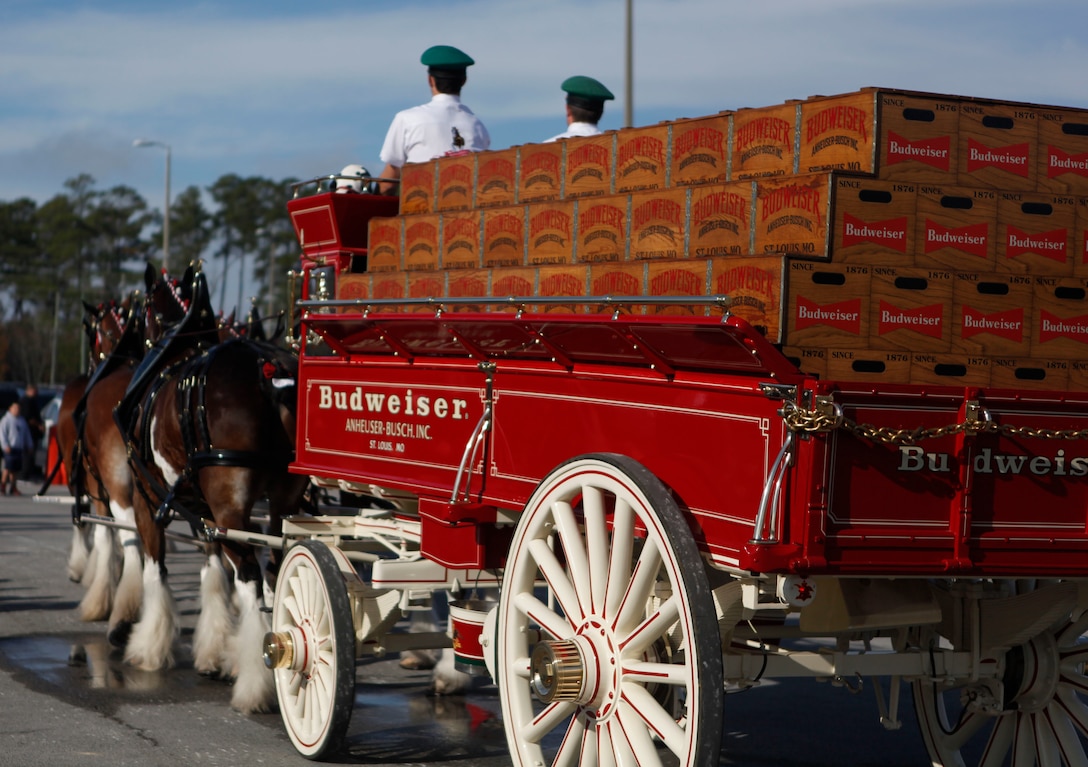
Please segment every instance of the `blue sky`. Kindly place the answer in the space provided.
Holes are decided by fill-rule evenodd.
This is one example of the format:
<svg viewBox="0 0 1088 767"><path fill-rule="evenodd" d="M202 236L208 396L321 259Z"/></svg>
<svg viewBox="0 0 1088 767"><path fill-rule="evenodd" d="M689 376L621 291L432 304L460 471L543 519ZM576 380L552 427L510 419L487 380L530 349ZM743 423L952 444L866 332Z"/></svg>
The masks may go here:
<svg viewBox="0 0 1088 767"><path fill-rule="evenodd" d="M454 44L476 58L463 99L488 125L495 149L540 140L563 130L561 81L572 74L591 74L623 94L623 0L552 0L546 3L505 0L325 0L315 3L256 0L148 3L125 0L1 0L0 5L0 201L28 196L42 202L61 191L64 180L86 171L101 189L122 183L135 187L154 208L163 205L162 150L132 148L135 137L161 141L172 146L172 194L192 185L207 187L223 174L308 178L335 172L351 161L380 172L378 152L392 113L428 99L420 52L431 44ZM1088 2L1073 0L634 0L634 125L877 86L1088 108ZM621 127L623 103L610 103L601 127Z"/></svg>

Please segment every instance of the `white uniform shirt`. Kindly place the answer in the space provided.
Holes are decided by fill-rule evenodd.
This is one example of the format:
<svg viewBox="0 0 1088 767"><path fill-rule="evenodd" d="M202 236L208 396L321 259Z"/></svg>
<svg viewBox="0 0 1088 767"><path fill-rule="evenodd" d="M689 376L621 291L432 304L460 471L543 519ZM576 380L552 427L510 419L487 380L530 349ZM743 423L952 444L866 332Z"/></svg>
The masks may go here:
<svg viewBox="0 0 1088 767"><path fill-rule="evenodd" d="M458 96L447 94L436 94L429 103L398 112L394 117L386 136L380 155L382 162L398 168L409 162L413 163L424 162L451 152L460 150L477 151L487 150L491 144L487 129L468 107L462 104ZM452 132L455 127L464 141L464 147L454 146Z"/></svg>
<svg viewBox="0 0 1088 767"><path fill-rule="evenodd" d="M602 132L597 125L584 122L573 122L568 127L566 131L543 142L548 143L561 139L575 137L594 136Z"/></svg>

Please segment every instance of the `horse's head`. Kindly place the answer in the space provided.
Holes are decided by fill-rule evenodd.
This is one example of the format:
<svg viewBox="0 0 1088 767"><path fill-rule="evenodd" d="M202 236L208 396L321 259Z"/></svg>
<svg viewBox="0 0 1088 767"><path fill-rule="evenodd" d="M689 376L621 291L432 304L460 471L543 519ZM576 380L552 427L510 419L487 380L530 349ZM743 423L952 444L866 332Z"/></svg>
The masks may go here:
<svg viewBox="0 0 1088 767"><path fill-rule="evenodd" d="M145 301L147 341L154 343L162 338L171 327L182 320L188 312L192 297L192 282L193 268L189 267L180 281L169 277L165 271L157 271L149 263L145 272L146 297Z"/></svg>

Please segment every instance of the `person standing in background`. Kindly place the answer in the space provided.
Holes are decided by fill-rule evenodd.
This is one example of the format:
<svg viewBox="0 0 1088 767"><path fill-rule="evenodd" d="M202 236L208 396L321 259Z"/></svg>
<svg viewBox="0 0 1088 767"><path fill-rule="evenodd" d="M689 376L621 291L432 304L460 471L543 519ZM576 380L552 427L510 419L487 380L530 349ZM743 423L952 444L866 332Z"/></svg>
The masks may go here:
<svg viewBox="0 0 1088 767"><path fill-rule="evenodd" d="M8 410L0 420L0 448L3 454L0 470L0 494L20 495L17 485L17 480L22 469L24 457L33 448L33 442L29 428L21 415L19 402L15 401L9 406Z"/></svg>
<svg viewBox="0 0 1088 767"><path fill-rule="evenodd" d="M35 384L28 384L19 402L21 414L30 431L33 443L30 450L23 456L23 464L20 479L29 480L36 478L38 468L35 463L35 455L44 433L44 426L38 401L38 390Z"/></svg>
<svg viewBox="0 0 1088 767"><path fill-rule="evenodd" d="M598 124L603 114L605 101L614 100L614 95L600 82L592 78L584 76L572 76L561 83L561 88L566 94L566 106L567 130L545 141L547 143L566 138L597 135L601 133Z"/></svg>

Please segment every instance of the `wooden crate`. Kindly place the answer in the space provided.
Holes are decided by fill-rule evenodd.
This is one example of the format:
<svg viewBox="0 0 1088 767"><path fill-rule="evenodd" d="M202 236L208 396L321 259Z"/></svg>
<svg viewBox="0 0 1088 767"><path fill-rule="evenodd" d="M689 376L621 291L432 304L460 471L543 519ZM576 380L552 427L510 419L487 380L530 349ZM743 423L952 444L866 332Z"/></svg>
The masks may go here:
<svg viewBox="0 0 1088 767"><path fill-rule="evenodd" d="M786 345L781 350L783 355L803 373L821 379L827 378L827 360L828 350L818 347L790 346Z"/></svg>
<svg viewBox="0 0 1088 767"><path fill-rule="evenodd" d="M400 217L390 217L388 218L372 218L368 224L368 238L367 271L376 272L396 271L402 268L402 241L404 219Z"/></svg>
<svg viewBox="0 0 1088 767"><path fill-rule="evenodd" d="M607 195L613 192L613 172L615 131L609 131L595 136L570 138L553 143L564 148L563 194L564 198L576 198Z"/></svg>
<svg viewBox="0 0 1088 767"><path fill-rule="evenodd" d="M465 298L486 297L489 293L489 275L486 270L478 269L467 269L447 272L446 278L446 295L451 298ZM488 312L488 304L479 304L451 305L450 307L453 311L466 312Z"/></svg>
<svg viewBox="0 0 1088 767"><path fill-rule="evenodd" d="M646 262L601 262L591 264L589 268L589 294L596 296L641 296L646 294ZM644 309L641 306L622 310L632 310L639 314Z"/></svg>
<svg viewBox="0 0 1088 767"><path fill-rule="evenodd" d="M1064 391L1069 388L1069 370L1070 364L1067 360L1038 358L1033 355L1029 357L1015 357L995 356L990 359L991 372L990 387L995 389Z"/></svg>
<svg viewBox="0 0 1088 767"><path fill-rule="evenodd" d="M343 273L338 275L336 285L336 298L340 300L353 301L370 299L372 291L372 275L363 273ZM363 307L349 307L338 308L341 313L362 311Z"/></svg>
<svg viewBox="0 0 1088 767"><path fill-rule="evenodd" d="M1088 359L1068 360L1067 371L1067 386L1069 390L1074 391L1083 392L1088 391Z"/></svg>
<svg viewBox="0 0 1088 767"><path fill-rule="evenodd" d="M437 188L434 205L434 210L438 212L467 210L475 206L476 172L476 152L468 154L435 159L437 183Z"/></svg>
<svg viewBox="0 0 1088 767"><path fill-rule="evenodd" d="M909 383L919 385L961 386L984 387L990 384L991 376L991 358L983 354L937 353L912 353L911 358L911 370Z"/></svg>
<svg viewBox="0 0 1088 767"><path fill-rule="evenodd" d="M757 180L754 188L753 253L787 253L793 255L825 259L830 257L831 205L833 176L829 174L807 174Z"/></svg>
<svg viewBox="0 0 1088 767"><path fill-rule="evenodd" d="M440 257L440 267L447 269L459 269L481 267L481 213L478 209L465 212L440 214L442 247Z"/></svg>
<svg viewBox="0 0 1088 767"><path fill-rule="evenodd" d="M517 189L518 177L517 172L518 148L512 147L504 150L483 152L477 156L476 185L475 202L478 207L500 207L514 204L517 200Z"/></svg>
<svg viewBox="0 0 1088 767"><path fill-rule="evenodd" d="M615 176L615 193L621 193L666 188L669 168L668 159L668 124L662 124L619 131L616 136L614 172Z"/></svg>
<svg viewBox="0 0 1088 767"><path fill-rule="evenodd" d="M526 215L526 205L517 205L498 208L488 208L483 211L483 243L482 260L485 267L519 266L526 263L525 225Z"/></svg>
<svg viewBox="0 0 1088 767"><path fill-rule="evenodd" d="M560 141L541 144L528 144L518 148L517 202L536 202L555 201L561 199L563 182L563 158L565 142Z"/></svg>
<svg viewBox="0 0 1088 767"><path fill-rule="evenodd" d="M528 235L527 263L531 265L554 264L569 264L573 262L574 245L573 241L574 205L571 201L528 203L526 216Z"/></svg>
<svg viewBox="0 0 1088 767"><path fill-rule="evenodd" d="M958 152L958 183L962 186L1031 191L1036 191L1038 142L1038 129L1035 110L1027 105L964 99L960 105Z"/></svg>
<svg viewBox="0 0 1088 767"><path fill-rule="evenodd" d="M625 195L611 195L604 197L579 200L576 207L577 231L574 256L576 261L582 263L590 263L625 260L627 256L628 232L628 211L629 197Z"/></svg>
<svg viewBox="0 0 1088 767"><path fill-rule="evenodd" d="M729 153L728 148L731 112L721 112L715 115L691 119L677 120L673 122L670 130L669 177L670 186L717 183L725 182L729 176Z"/></svg>
<svg viewBox="0 0 1088 767"><path fill-rule="evenodd" d="M757 328L771 343L782 343L785 325L784 318L784 297L787 274L787 258L780 254L744 257L715 257L710 259L710 293L729 296L728 310Z"/></svg>
<svg viewBox="0 0 1088 767"><path fill-rule="evenodd" d="M706 296L708 291L708 261L704 259L673 259L650 261L647 266L647 295L652 296L685 297ZM646 308L646 314L662 315L703 316L708 313L706 305L674 305L649 303Z"/></svg>
<svg viewBox="0 0 1088 767"><path fill-rule="evenodd" d="M407 276L407 297L415 299L424 298L443 298L446 294L446 272L410 272ZM405 309L412 312L427 313L432 313L436 311L436 306L422 305L406 305Z"/></svg>
<svg viewBox="0 0 1088 767"><path fill-rule="evenodd" d="M1078 197L1076 201L1076 212L1074 220L1073 271L1074 276L1088 277L1088 197Z"/></svg>
<svg viewBox="0 0 1088 767"><path fill-rule="evenodd" d="M588 293L588 265L561 265L539 266L537 280L537 295L544 297L562 297L569 296L584 298ZM569 304L541 304L535 310L545 313L582 313L586 307L584 301L576 301Z"/></svg>
<svg viewBox="0 0 1088 767"><path fill-rule="evenodd" d="M687 188L638 192L630 195L630 241L628 257L633 260L677 259L686 257L685 240L685 227L687 215Z"/></svg>
<svg viewBox="0 0 1088 767"><path fill-rule="evenodd" d="M866 89L859 92L829 97L815 96L800 103L798 169L802 173L839 170L871 174L876 171L877 127L877 90Z"/></svg>
<svg viewBox="0 0 1088 767"><path fill-rule="evenodd" d="M1037 112L1037 124L1038 128L1036 162L1036 185L1039 190L1060 193L1088 194L1088 110L1041 107Z"/></svg>
<svg viewBox="0 0 1088 767"><path fill-rule="evenodd" d="M1076 277L1053 277L1039 276L1033 278L1033 294L1030 354L1041 359L1088 359L1088 280Z"/></svg>
<svg viewBox="0 0 1088 767"><path fill-rule="evenodd" d="M537 269L527 267L508 267L506 268L497 268L490 270L490 295L494 297L510 297L523 298L533 296L537 290ZM515 312L526 309L527 305L501 305L491 304L491 311Z"/></svg>
<svg viewBox="0 0 1088 767"><path fill-rule="evenodd" d="M963 354L985 354L1018 357L1026 356L1030 352L1033 291L1032 279L1023 275L972 272L955 274L953 281L952 327L952 349Z"/></svg>
<svg viewBox="0 0 1088 767"><path fill-rule="evenodd" d="M439 231L440 219L438 214L421 214L404 217L404 269L409 270L436 270L439 265Z"/></svg>
<svg viewBox="0 0 1088 767"><path fill-rule="evenodd" d="M424 163L408 163L401 169L400 186L400 215L435 212L436 163L432 160Z"/></svg>
<svg viewBox="0 0 1088 767"><path fill-rule="evenodd" d="M870 313L870 267L863 265L843 265L796 259L790 259L788 264L786 324L787 328L784 342L794 346L838 348L865 348L868 344Z"/></svg>
<svg viewBox="0 0 1088 767"><path fill-rule="evenodd" d="M908 267L912 265L915 242L916 186L907 182L896 181L892 182L852 176L834 176L832 259L842 263L865 263Z"/></svg>
<svg viewBox="0 0 1088 767"><path fill-rule="evenodd" d="M879 127L877 176L882 179L909 181L915 183L956 184L958 166L956 153L959 122L959 100L955 97L909 92L883 91L878 94L878 115Z"/></svg>
<svg viewBox="0 0 1088 767"><path fill-rule="evenodd" d="M781 105L737 110L732 116L730 167L730 180L786 175L796 173L796 163L798 106L797 102L789 102Z"/></svg>
<svg viewBox="0 0 1088 767"><path fill-rule="evenodd" d="M373 274L371 285L373 298L384 300L405 298L407 291L407 273L403 271Z"/></svg>
<svg viewBox="0 0 1088 767"><path fill-rule="evenodd" d="M695 186L691 187L688 233L688 252L692 257L743 256L753 252L752 208L754 192L751 180L726 183Z"/></svg>
<svg viewBox="0 0 1088 767"><path fill-rule="evenodd" d="M827 362L826 375L829 380L895 384L910 383L911 365L911 356L910 352L875 349L829 349L827 353Z"/></svg>
<svg viewBox="0 0 1088 767"><path fill-rule="evenodd" d="M997 228L997 193L991 189L926 184L918 185L916 201L916 242L913 260L915 266L927 268L941 268L959 271L986 272L995 269Z"/></svg>
<svg viewBox="0 0 1088 767"><path fill-rule="evenodd" d="M1077 207L1075 198L1065 195L1025 192L999 192L997 208L998 216L998 233L995 258L995 270L1005 272L1038 275L1071 276L1074 269L1073 244Z"/></svg>
<svg viewBox="0 0 1088 767"><path fill-rule="evenodd" d="M869 346L875 349L894 349L930 353L948 352L951 348L953 274L949 271L873 266L871 272L871 316L869 328Z"/></svg>

